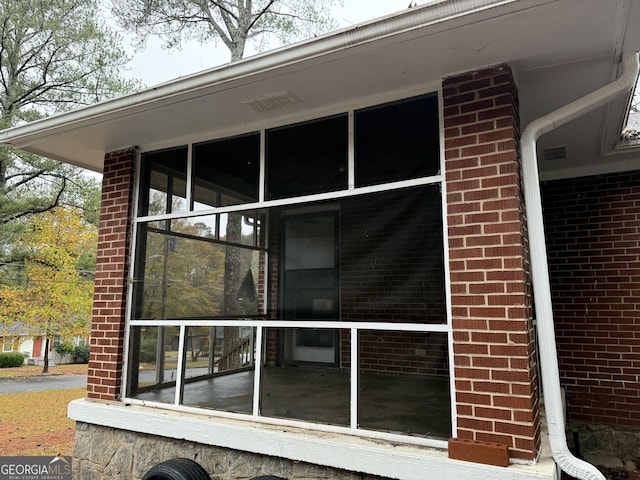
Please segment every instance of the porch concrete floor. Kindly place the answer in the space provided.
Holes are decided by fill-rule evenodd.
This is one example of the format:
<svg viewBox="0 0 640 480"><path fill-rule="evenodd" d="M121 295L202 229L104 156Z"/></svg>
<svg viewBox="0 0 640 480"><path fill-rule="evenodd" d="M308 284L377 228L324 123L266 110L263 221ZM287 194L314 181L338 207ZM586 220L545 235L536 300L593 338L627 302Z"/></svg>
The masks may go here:
<svg viewBox="0 0 640 480"><path fill-rule="evenodd" d="M411 375L385 375L362 372L360 376L358 428L447 439L451 436L449 378ZM349 373L331 369L298 366L294 367L263 367L262 372L261 416L265 416L344 426L349 426L349 407L350 385ZM251 414L252 410L254 371L244 371L190 382L185 385L183 400L183 405L247 414ZM175 386L134 395L138 399L172 404L175 397Z"/></svg>

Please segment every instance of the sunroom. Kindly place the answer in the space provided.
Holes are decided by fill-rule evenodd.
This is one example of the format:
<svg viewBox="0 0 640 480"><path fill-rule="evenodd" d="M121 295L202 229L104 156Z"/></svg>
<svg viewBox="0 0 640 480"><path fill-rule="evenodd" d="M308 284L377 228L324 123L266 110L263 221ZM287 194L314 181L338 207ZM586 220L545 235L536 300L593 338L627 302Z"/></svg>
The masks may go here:
<svg viewBox="0 0 640 480"><path fill-rule="evenodd" d="M127 335L125 396L127 401L183 409L213 409L219 414L271 423L288 424L442 446L452 434L450 355L451 333L446 297L439 108L438 93L429 92L408 98L400 98L265 129L142 153L135 223L133 285Z"/></svg>
<svg viewBox="0 0 640 480"><path fill-rule="evenodd" d="M637 418L636 376L623 376L623 388L605 410L599 384L578 402L583 385L604 381L599 358L592 371L583 369L595 341L593 315L584 315L585 328L578 332L574 304L563 319L570 342L561 343L557 356L551 303L538 304L551 289L537 273L557 268L554 280L566 277L566 247L559 241L555 266L539 254L552 244L539 239L547 224L537 192L542 177L546 212L565 214L563 193L580 206L580 232L615 251L638 226L595 231L582 197L587 176L603 208L612 203L608 191L629 203L637 197L637 152L616 150L618 123L628 98L621 92L635 81L640 4L631 0L585 3L578 0L447 0L427 3L386 18L163 84L132 95L2 132L1 142L104 173L87 398L70 403L69 414L77 423L74 461L80 478L142 478L154 463L181 456L199 461L214 479L237 480L268 474L291 480L317 478L421 480L433 470L440 477L498 479L560 478L554 462L566 471L594 469L568 454L564 418L579 408L594 416L606 411L617 422ZM631 360L622 368L614 346L604 353L610 378L617 368L637 374L634 337L637 319L617 314L633 311L633 288L609 313ZM606 263L585 241L585 254L572 255L598 281L588 257ZM617 296L619 279L634 279L610 256L616 272L609 286ZM530 135L541 119L556 122L537 141ZM553 365L558 356L589 382ZM572 107L572 122L560 125L555 114ZM569 386L569 409L563 410L560 381ZM603 189L600 175L624 173ZM573 242L575 237L558 228L559 238ZM611 229L612 224L603 213L597 221ZM560 300L573 302L573 290ZM594 312L586 301L580 311Z"/></svg>

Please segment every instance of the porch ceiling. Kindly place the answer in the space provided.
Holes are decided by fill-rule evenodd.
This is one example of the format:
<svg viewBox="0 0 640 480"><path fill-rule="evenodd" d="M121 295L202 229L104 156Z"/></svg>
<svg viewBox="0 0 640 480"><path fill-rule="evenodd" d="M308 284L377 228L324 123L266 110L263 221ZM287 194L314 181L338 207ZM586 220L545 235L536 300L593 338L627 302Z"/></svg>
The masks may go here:
<svg viewBox="0 0 640 480"><path fill-rule="evenodd" d="M621 54L640 50L640 3L629 0L586 1L582 0L450 0L431 3L321 37L169 82L132 95L1 132L0 142L100 172L105 152L136 145L145 150L211 138L289 122L369 101L373 103L391 92L410 92L430 83L436 89L442 77L508 61L513 68L519 87L522 125L612 80L616 76ZM621 99L543 137L540 147L566 145L567 159L540 165L547 177L573 175L576 169L583 171L607 168L631 168L638 157L628 153L605 158L620 130L627 99ZM301 102L266 112L257 112L246 103L259 96L286 91L293 93Z"/></svg>

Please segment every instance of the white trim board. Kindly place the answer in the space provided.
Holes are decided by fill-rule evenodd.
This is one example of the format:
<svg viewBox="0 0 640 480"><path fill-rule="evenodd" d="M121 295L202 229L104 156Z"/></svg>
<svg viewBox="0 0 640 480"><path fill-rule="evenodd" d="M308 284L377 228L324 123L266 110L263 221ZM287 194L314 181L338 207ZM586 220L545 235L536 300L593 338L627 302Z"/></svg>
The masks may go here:
<svg viewBox="0 0 640 480"><path fill-rule="evenodd" d="M555 464L547 453L534 465L512 465L508 467L498 467L448 459L446 450L400 444L345 435L307 430L291 427L275 426L224 418L152 408L145 406L85 399L80 399L69 403L68 416L75 421L128 431L196 442L201 444L272 456L319 465L403 480L422 480L428 476L426 472L438 472L439 478L447 478L475 480L557 480Z"/></svg>

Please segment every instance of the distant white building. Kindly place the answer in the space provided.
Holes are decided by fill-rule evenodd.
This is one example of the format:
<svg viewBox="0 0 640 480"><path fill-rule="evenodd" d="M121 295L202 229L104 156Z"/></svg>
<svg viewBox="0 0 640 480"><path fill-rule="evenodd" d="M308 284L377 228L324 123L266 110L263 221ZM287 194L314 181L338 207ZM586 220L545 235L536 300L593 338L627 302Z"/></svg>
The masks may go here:
<svg viewBox="0 0 640 480"><path fill-rule="evenodd" d="M2 347L2 352L17 352L22 353L25 357L25 363L32 363L39 364L43 362L46 340L44 335L34 335L26 329L23 325L18 323L10 326L5 330L2 330L5 334L0 336L0 344ZM55 348L61 341L60 336L54 336L50 343L49 352L49 358L52 364L72 363L73 357L69 355L62 356L56 352ZM88 344L88 339L78 336L71 340L74 346L84 345Z"/></svg>

